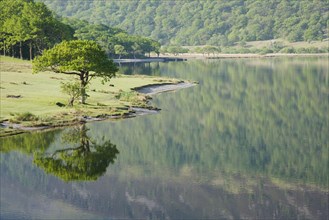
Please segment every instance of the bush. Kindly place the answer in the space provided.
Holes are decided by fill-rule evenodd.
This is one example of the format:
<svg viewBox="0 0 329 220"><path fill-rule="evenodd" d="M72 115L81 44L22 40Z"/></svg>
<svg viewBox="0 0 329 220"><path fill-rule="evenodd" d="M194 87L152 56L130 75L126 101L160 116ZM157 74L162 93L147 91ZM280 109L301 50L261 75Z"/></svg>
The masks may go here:
<svg viewBox="0 0 329 220"><path fill-rule="evenodd" d="M280 53L296 53L296 52L295 48L291 47L286 47L282 49L281 48Z"/></svg>
<svg viewBox="0 0 329 220"><path fill-rule="evenodd" d="M265 47L264 47L262 48L261 48L259 53L263 55L265 54L269 54L275 52L273 50Z"/></svg>
<svg viewBox="0 0 329 220"><path fill-rule="evenodd" d="M81 89L80 82L76 81L74 82L65 82L67 83L62 82L61 85L61 91L69 96L68 106L72 107L75 100L81 96ZM86 87L85 89L87 89Z"/></svg>
<svg viewBox="0 0 329 220"><path fill-rule="evenodd" d="M28 121L38 121L39 119L38 117L33 114L29 112L26 112L22 113L12 114L15 116L9 121L13 122Z"/></svg>
<svg viewBox="0 0 329 220"><path fill-rule="evenodd" d="M139 92L133 91L120 91L115 97L121 101L124 101L129 102L135 105L139 105L144 103L148 98L148 97L138 93Z"/></svg>

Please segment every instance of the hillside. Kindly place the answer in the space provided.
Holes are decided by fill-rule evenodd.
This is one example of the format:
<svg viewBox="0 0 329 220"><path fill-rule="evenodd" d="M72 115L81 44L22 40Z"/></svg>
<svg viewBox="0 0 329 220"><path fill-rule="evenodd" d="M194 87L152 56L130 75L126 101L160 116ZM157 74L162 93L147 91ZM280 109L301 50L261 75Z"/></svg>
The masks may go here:
<svg viewBox="0 0 329 220"><path fill-rule="evenodd" d="M203 45L207 44L225 46L231 45L236 42L265 40L281 38L291 41L289 42L320 40L328 38L328 26L329 4L327 0L300 0L296 1L278 0L206 0L155 1L149 0L126 0L122 1L108 0L104 1L94 0L83 1L77 0L64 1L38 0L43 2L52 10L62 16L86 20L92 23L99 23L123 29L129 33L145 36L157 40L162 44L195 45Z"/></svg>

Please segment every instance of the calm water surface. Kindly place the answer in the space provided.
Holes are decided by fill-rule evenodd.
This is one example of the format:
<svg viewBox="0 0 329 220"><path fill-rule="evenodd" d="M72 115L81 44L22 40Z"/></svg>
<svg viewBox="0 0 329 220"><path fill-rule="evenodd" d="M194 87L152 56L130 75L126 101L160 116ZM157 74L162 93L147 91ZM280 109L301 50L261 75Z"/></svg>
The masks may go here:
<svg viewBox="0 0 329 220"><path fill-rule="evenodd" d="M57 130L20 135L1 139L1 196L0 219L246 219L328 219L328 183L329 79L327 58L269 58L261 59L194 61L174 63L159 63L125 66L120 71L129 74L146 74L174 77L199 81L198 86L155 96L152 103L163 110L159 114L142 116L130 119L115 121L105 121Z"/></svg>

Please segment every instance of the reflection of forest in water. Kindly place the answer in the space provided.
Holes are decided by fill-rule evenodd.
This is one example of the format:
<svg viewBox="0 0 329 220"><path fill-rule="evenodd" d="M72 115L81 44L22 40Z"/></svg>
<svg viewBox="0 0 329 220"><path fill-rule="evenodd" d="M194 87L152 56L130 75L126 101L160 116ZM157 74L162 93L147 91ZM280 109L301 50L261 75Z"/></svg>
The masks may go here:
<svg viewBox="0 0 329 220"><path fill-rule="evenodd" d="M200 85L174 93L162 94L154 98L154 104L163 109L160 114L113 122L106 121L89 124L85 127L80 127L11 137L3 139L1 149L1 180L4 185L12 184L46 194L53 199L61 199L80 208L108 216L163 218L167 217L184 218L209 218L213 217L236 218L301 218L320 219L328 215L328 140L327 136L329 107L328 64L319 58L310 60L302 59L233 60L213 61L201 61L161 64L150 68L156 68L160 75L167 75L198 80ZM67 181L76 179L87 180L98 180L90 182L65 182L45 174L43 170ZM34 161L30 161L25 155L31 155ZM62 188L62 194L53 190ZM86 146L87 142L92 147L88 150ZM25 154L18 154L13 151L19 151ZM33 163L43 169L37 169Z"/></svg>
<svg viewBox="0 0 329 220"><path fill-rule="evenodd" d="M298 59L259 59L208 61L195 61L191 63L161 64L152 64L156 69L160 68L162 72L180 77L184 76L199 81L200 85L194 88L173 94L163 94L159 103L160 107L171 112L160 117L147 123L134 123L133 131L138 139L139 148L146 152L152 151L159 152L165 158L175 158L178 164L180 155L184 155L184 163L199 164L198 169L209 170L219 169L230 171L245 171L274 176L278 178L298 181L328 187L328 138L327 133L329 129L329 86L328 63L326 58L300 58ZM162 129L158 134L143 131ZM154 150L154 146L165 146L167 147ZM148 143L151 138L153 144Z"/></svg>

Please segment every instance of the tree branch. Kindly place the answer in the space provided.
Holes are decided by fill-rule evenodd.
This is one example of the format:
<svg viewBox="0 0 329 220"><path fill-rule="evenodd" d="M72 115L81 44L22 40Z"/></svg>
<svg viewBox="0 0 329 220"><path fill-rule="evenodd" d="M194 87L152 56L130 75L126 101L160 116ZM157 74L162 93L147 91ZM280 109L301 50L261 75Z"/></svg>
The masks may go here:
<svg viewBox="0 0 329 220"><path fill-rule="evenodd" d="M81 74L82 73L74 72L59 72L61 73L71 75L76 75L80 76Z"/></svg>

